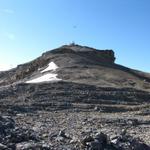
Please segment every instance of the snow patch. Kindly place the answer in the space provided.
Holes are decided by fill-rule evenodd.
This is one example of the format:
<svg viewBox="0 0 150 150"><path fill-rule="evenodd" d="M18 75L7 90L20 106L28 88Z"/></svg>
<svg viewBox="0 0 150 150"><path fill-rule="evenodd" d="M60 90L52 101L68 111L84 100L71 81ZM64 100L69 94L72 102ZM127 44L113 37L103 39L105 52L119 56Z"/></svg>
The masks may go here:
<svg viewBox="0 0 150 150"><path fill-rule="evenodd" d="M57 78L57 74L50 73L46 73L48 74L45 74L37 78L27 81L25 82L28 83L38 83L42 82L55 81L59 81L62 79Z"/></svg>
<svg viewBox="0 0 150 150"><path fill-rule="evenodd" d="M50 62L48 65L48 67L42 71L40 72L43 73L49 71L54 71L59 68L54 62Z"/></svg>
<svg viewBox="0 0 150 150"><path fill-rule="evenodd" d="M57 74L51 71L56 71L57 68L59 68L54 62L50 62L48 65L48 67L41 71L40 71L41 75L40 77L37 77L33 79L27 81L24 83L35 83L46 82L50 82L48 81L54 82L62 80L62 79L57 78ZM42 69L37 69L39 70L41 70ZM47 72L50 71L52 72Z"/></svg>

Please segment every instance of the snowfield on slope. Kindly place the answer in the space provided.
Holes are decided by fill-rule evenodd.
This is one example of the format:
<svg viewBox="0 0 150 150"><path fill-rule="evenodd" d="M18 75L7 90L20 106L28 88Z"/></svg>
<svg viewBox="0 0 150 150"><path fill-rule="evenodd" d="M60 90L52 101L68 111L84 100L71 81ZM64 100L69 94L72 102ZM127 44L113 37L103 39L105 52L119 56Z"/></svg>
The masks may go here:
<svg viewBox="0 0 150 150"><path fill-rule="evenodd" d="M40 72L43 73L49 71L54 71L59 68L54 62L50 62L48 65L48 67L42 71Z"/></svg>
<svg viewBox="0 0 150 150"><path fill-rule="evenodd" d="M47 72L49 73L44 74L41 74L41 76L27 81L24 83L34 83L47 82L51 82L49 81L54 82L58 81L63 80L58 78L57 77L58 74L54 73L50 73L48 71L57 71L55 70L59 68L54 62L50 62L48 65L48 67L42 71L40 72L43 73Z"/></svg>
<svg viewBox="0 0 150 150"><path fill-rule="evenodd" d="M27 81L25 82L28 83L38 83L42 82L55 81L59 81L62 79L57 78L57 74L48 73L44 75L43 75L40 77Z"/></svg>

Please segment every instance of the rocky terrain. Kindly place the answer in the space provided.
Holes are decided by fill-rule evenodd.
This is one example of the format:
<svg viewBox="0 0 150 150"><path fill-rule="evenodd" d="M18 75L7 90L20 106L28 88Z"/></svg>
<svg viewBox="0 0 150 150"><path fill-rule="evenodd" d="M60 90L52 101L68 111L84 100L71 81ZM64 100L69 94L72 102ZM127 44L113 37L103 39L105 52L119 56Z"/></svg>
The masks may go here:
<svg viewBox="0 0 150 150"><path fill-rule="evenodd" d="M42 54L43 55L34 60L25 64L19 65L15 68L4 72L0 72L0 130L0 149L21 150L33 149L38 150L78 150L82 149L89 150L148 150L150 149L150 74L128 68L115 63L115 53L111 50L99 50L89 47L72 44L70 45L66 45Z"/></svg>

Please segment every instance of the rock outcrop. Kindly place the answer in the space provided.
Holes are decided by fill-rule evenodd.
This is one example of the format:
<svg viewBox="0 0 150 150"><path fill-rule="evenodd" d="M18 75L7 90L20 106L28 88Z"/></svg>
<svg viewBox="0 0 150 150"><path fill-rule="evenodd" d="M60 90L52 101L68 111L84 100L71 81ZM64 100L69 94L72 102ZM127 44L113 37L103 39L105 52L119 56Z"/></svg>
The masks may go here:
<svg viewBox="0 0 150 150"><path fill-rule="evenodd" d="M103 63L111 64L115 62L115 55L113 50L99 50L92 48L84 46L76 45L66 45L64 46L63 46L59 48L52 51L50 52L55 53L74 53L82 56L86 58L86 57L92 60L93 60ZM47 53L43 54L46 55L47 55Z"/></svg>
<svg viewBox="0 0 150 150"><path fill-rule="evenodd" d="M93 64L91 65L98 64L113 64L115 60L114 52L111 50L98 50L91 48L83 46L75 45L66 45L61 47L47 52L42 54L42 56L28 63L19 65L15 68L9 71L3 72L0 73L0 85L5 85L11 83L13 83L17 81L22 80L27 77L28 77L38 71L38 69L43 67L47 65L50 61L54 61L63 68L64 67L78 65L80 66L82 64Z"/></svg>

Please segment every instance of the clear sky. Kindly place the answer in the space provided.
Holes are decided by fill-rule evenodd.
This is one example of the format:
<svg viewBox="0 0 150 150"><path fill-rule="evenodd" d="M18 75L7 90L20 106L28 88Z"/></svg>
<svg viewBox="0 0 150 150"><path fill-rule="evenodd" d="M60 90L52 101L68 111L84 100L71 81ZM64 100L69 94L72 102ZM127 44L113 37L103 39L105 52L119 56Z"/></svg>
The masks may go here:
<svg viewBox="0 0 150 150"><path fill-rule="evenodd" d="M150 72L150 0L0 0L0 68L11 67L21 63L27 62L39 56L44 52L62 45L71 43L73 41L78 44L94 47L100 49L114 49L117 58L116 62L123 65L148 72Z"/></svg>

